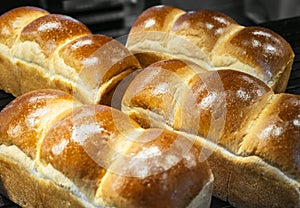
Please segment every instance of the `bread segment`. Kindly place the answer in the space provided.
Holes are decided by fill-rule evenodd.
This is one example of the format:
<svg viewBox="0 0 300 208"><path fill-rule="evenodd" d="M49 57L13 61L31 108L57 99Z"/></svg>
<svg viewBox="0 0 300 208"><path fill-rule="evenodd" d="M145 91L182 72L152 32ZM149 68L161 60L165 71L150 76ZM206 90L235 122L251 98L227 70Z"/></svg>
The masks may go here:
<svg viewBox="0 0 300 208"><path fill-rule="evenodd" d="M89 29L84 25L76 20L64 15L53 14L49 14L34 20L30 23L25 26L20 33L19 39L14 46L13 55L28 62L34 62L38 65L47 68L48 66L46 61L54 52L56 50L67 42L80 36L86 35L91 33ZM36 54L40 53L44 55L47 59L33 59L37 57L26 56L35 49ZM28 49L27 50L23 49L22 44L26 45ZM45 63L41 62L45 60Z"/></svg>
<svg viewBox="0 0 300 208"><path fill-rule="evenodd" d="M243 28L240 26L232 19L230 17L216 11L202 10L201 12L194 11L186 12L176 19L176 20L173 24L171 32L177 36L183 37L183 38L188 40L195 44L195 46L201 49L207 56L211 56L212 51L218 40L224 36L226 40L226 35L231 32Z"/></svg>
<svg viewBox="0 0 300 208"><path fill-rule="evenodd" d="M299 145L300 133L299 135L300 127L300 97L297 95L287 94L281 93L283 94L274 95L267 106L263 110L259 117L249 132L245 137L244 140L240 146L239 153L246 155L257 155L265 159L268 163L280 168L283 171L290 177L296 180L299 180L299 172L300 165L298 157L300 147Z"/></svg>
<svg viewBox="0 0 300 208"><path fill-rule="evenodd" d="M212 59L213 65L217 68L224 67L236 69L252 75L262 80L263 81L276 92L284 92L287 85L288 78L290 73L291 65L293 61L293 52L288 42L287 42L280 36L274 32L266 28L258 27L245 27L230 36L226 39L219 40L218 44L212 52Z"/></svg>
<svg viewBox="0 0 300 208"><path fill-rule="evenodd" d="M0 25L1 23L0 35L1 39L0 40L1 44L3 44L10 48L12 47L14 43L20 35L21 32L24 27L28 24L34 20L38 18L49 14L47 11L39 8L31 7L21 7L9 11L1 15L1 20Z"/></svg>
<svg viewBox="0 0 300 208"><path fill-rule="evenodd" d="M71 96L63 93L59 93L55 91L49 90L48 93L42 90L34 95L30 94L16 99L14 101L16 108L7 107L2 111L0 120L1 122L0 128L1 136L1 144L11 145L14 144L29 157L33 160L37 157L39 145L41 143L42 139L52 124L71 108L77 106L78 104Z"/></svg>

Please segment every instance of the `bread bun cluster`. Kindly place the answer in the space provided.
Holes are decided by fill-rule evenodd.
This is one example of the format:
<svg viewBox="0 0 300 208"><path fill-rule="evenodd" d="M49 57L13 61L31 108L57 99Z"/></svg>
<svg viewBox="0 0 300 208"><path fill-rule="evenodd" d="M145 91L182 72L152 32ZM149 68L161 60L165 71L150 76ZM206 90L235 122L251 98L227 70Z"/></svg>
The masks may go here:
<svg viewBox="0 0 300 208"><path fill-rule="evenodd" d="M131 28L126 45L129 50L136 54L142 65L146 66L159 60L174 58L191 61L202 66L207 70L228 69L232 69L244 72L252 75L262 80L276 92L284 92L290 75L294 57L294 53L288 42L276 33L266 28L253 26L242 26L226 15L222 13L208 10L186 11L170 6L161 5L149 8L141 14Z"/></svg>
<svg viewBox="0 0 300 208"><path fill-rule="evenodd" d="M185 11L174 7L161 5L149 8L143 12L132 26L125 45L110 37L92 33L85 25L70 17L59 14L51 14L45 10L33 7L20 7L9 11L0 16L0 89L17 97L0 112L0 178L9 198L23 207L189 207L209 207L213 195L237 207L299 207L300 201L299 141L300 129L300 96L284 93L293 63L294 54L290 46L281 36L266 28L242 26L229 17L219 12L205 10Z"/></svg>

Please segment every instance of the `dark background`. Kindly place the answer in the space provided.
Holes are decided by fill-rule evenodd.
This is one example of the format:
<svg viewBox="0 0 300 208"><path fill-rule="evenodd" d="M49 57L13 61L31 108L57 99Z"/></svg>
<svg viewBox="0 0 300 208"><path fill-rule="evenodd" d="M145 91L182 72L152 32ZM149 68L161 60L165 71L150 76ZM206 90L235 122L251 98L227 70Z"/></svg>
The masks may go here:
<svg viewBox="0 0 300 208"><path fill-rule="evenodd" d="M99 33L111 36L116 37L128 34L128 30L139 14L145 9L151 6L161 4L171 5L186 10L210 9L223 12L233 18L239 23L243 25L252 25L276 20L280 19L284 19L300 15L300 0L214 0L203 0L199 1L195 0L33 0L29 1L19 0L13 0L9 1L1 1L0 6L0 14L6 11L19 6L36 6L41 7L53 13L65 14L74 17L85 24L95 33Z"/></svg>
<svg viewBox="0 0 300 208"><path fill-rule="evenodd" d="M51 13L57 13L67 15L72 17L82 22L90 28L93 33L99 33L110 36L116 37L128 34L128 30L139 14L145 9L152 6L157 5L162 3L158 0L86 0L34 0L32 1L12 0L7 2L2 1L0 4L0 14L13 8L20 6L35 6L43 8L47 10Z"/></svg>

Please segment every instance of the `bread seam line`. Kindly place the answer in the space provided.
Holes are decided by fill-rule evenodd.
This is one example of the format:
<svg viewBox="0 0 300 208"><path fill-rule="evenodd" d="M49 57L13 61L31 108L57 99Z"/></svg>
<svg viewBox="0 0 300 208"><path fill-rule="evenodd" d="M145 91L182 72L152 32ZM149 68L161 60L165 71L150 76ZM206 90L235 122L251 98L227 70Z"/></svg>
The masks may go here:
<svg viewBox="0 0 300 208"><path fill-rule="evenodd" d="M0 156L1 156L6 159L12 160L17 163L22 165L28 173L32 175L37 178L51 181L56 185L65 189L70 190L71 194L76 196L77 197L83 202L85 206L89 207L93 207L96 205L92 205L86 198L74 183L66 177L60 172L55 169L50 163L46 166L39 164L36 167L35 161L30 159L27 155L17 147L15 145L9 146L2 144L1 143L0 148ZM59 178L61 183L57 183L54 178ZM11 153L13 152L14 154Z"/></svg>
<svg viewBox="0 0 300 208"><path fill-rule="evenodd" d="M83 202L86 207L91 208L97 207L102 208L110 208L110 206L106 206L102 198L97 195L98 199L94 199L95 204L89 202L85 196L73 182L56 169L50 164L46 166L39 164L36 167L35 161L30 159L27 155L16 146L14 145L8 146L4 144L0 144L0 160L2 158L12 160L12 161L22 165L28 173L39 179L42 179L51 181L57 186L61 187L65 189L70 190L71 194L79 198L80 201ZM206 187L210 186L212 189L213 177L211 177L208 183L204 187L191 201L186 208L198 207L201 201L202 197L207 195L211 190ZM62 179L58 181L65 181L59 184L55 178ZM101 189L102 184L101 182L97 190ZM107 172L103 178L103 179L107 176ZM209 206L205 204L204 206ZM1 176L0 179L1 181Z"/></svg>
<svg viewBox="0 0 300 208"><path fill-rule="evenodd" d="M92 91L89 89L84 85L79 82L74 82L74 80L69 79L62 74L60 74L56 73L51 70L48 70L42 66L36 63L32 62L28 62L27 60L21 59L17 57L12 56L9 54L5 53L5 55L13 64L20 62L20 63L30 65L30 67L32 67L36 69L40 72L45 75L45 77L49 78L50 82L50 84L53 80L57 79L67 83L70 84L75 87L80 86L76 88L79 89L80 94L82 94L82 92L85 92L89 94L93 94L93 92L97 92L93 96L94 100L91 102L97 101L97 104L101 99L101 98L104 94L112 82L113 83L117 83L123 80L119 78L125 75L125 76L133 72L134 68L135 67L129 67L125 69L120 73L116 75L115 75L108 80L104 82L99 86ZM73 95L77 93L79 92L73 92ZM67 64L66 67L70 67ZM1 50L1 45L0 47L0 52Z"/></svg>
<svg viewBox="0 0 300 208"><path fill-rule="evenodd" d="M225 148L211 141L200 136L191 134L183 131L176 130L171 127L165 123L163 122L162 124L166 129L174 132L178 134L182 135L196 143L199 142L206 145L204 146L206 149L217 150L221 150L221 152L230 158L235 158L235 160L249 160L253 159L260 162L270 168L278 174L282 176L293 184L297 185L299 188L298 192L300 196L300 182L296 179L291 178L286 174L276 167L271 165L258 156L254 155L245 156L239 155L237 155L229 151ZM132 112L137 112L146 111L146 115L152 114L156 114L149 110L138 107L137 107L132 108L131 106L131 112L126 112L129 116ZM153 118L153 115L150 115L150 118ZM161 115L157 115L155 116L162 117ZM136 111L136 109L140 110Z"/></svg>

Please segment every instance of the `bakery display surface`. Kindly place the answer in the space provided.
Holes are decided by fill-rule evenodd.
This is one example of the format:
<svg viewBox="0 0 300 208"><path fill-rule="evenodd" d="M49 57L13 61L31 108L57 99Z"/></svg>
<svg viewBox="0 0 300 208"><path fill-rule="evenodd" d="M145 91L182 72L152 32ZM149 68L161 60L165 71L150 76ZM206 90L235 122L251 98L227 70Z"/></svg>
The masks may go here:
<svg viewBox="0 0 300 208"><path fill-rule="evenodd" d="M252 112L255 112L251 115L245 117L247 117L251 119L251 116L254 116L259 115L262 120L267 124L270 117L272 117L272 109L280 109L282 105L283 106L287 106L286 108L290 109L293 107L293 103L299 103L299 98L297 102L297 98L300 96L294 96L290 94L296 94L300 95L300 55L300 30L299 32L300 24L300 19L298 18L294 18L290 19L273 22L269 22L258 26L260 27L263 27L271 29L273 31L274 31L281 36L290 44L291 48L293 51L295 56L294 61L295 62L290 62L287 57L287 59L285 59L289 61L285 61L287 65L283 67L280 68L290 68L288 69L287 69L288 73L282 76L284 80L284 81L281 82L281 84L277 84L273 89L278 89L278 86L283 85L285 86L283 87L284 89L286 84L287 86L285 92L285 93L279 95L275 94L274 94L273 90L269 89L269 87L262 82L255 79L252 80L252 76L246 76L241 73L241 81L239 82L244 82L242 83L248 82L248 87L254 85L253 83L257 83L255 84L256 88L256 92L261 92L259 93L253 94L250 101L254 102L255 98L256 99L260 102L261 102L263 107L255 106L251 106L250 104L251 107L255 107ZM289 177L285 177L283 180L282 177L281 172L278 172L277 169L278 166L280 170L283 166L283 168L287 168L283 172L288 174L289 176L292 175L292 176L296 174L297 176L298 169L297 171L297 167L293 167L293 164L289 162L294 160L292 159L294 158L283 158L283 160L278 160L278 164L276 161L274 165L275 165L276 168L273 167L273 166L268 164L268 162L273 161L273 159L272 157L277 157L276 154L276 149L275 147L273 154L271 151L270 155L266 155L262 152L262 153L263 154L258 156L263 158L265 159L261 160L257 161L257 157L252 160L250 157L249 162L246 158L244 161L240 161L240 165L242 165L242 166L247 163L251 164L250 165L244 167L245 172L237 169L236 175L233 174L231 179L236 182L237 181L242 184L245 184L245 180L248 185L250 186L246 188L248 189L246 190L251 191L252 188L254 190L252 190L253 192L256 188L260 188L259 190L263 189L265 185L264 183L260 184L259 183L260 182L258 178L258 180L254 180L251 177L252 174L257 174L257 170L254 169L258 168L254 165L260 165L260 167L258 169L268 176L268 172L270 172L275 173L270 177L266 176L265 178L265 182L266 182L270 179L274 180L278 180L282 182L283 183L279 186L274 185L273 181L271 181L271 185L270 187L266 187L266 195L270 195L275 194L273 195L277 197L282 201L286 200L286 196L281 194L277 195L276 194L280 193L279 191L275 191L275 193L272 193L272 189L274 191L280 187L282 188L286 188L286 193L290 193L286 195L288 195L288 197L292 197L289 199L292 199L296 201L299 200L295 198L297 198L297 194L295 190L298 186L296 182L292 186L290 182L294 179L290 179ZM78 198L79 198L80 203L82 203L82 201L80 201L81 200L84 198L83 202L86 203L86 201L88 201L91 199L89 198L93 198L93 192L95 192L85 188L84 180L76 179L76 175L72 170L68 170L62 166L64 165L62 164L55 166L56 164L53 159L53 154L52 156L48 156L46 155L50 152L47 153L47 149L46 146L48 145L45 145L45 153L40 152L39 154L39 158L38 162L42 162L40 163L43 164L47 163L52 164L66 175L71 178L74 177L75 179L75 180L70 183L68 182L67 186L69 190L70 189L74 191L72 193L77 193L77 195L75 194L75 198L73 194L71 197L69 195L69 193L65 193L63 189L62 191L61 188L57 187L54 186L55 193L57 191L61 191L62 195L60 196L64 197L70 197L70 204L71 203L77 204L78 202ZM121 191L119 189L118 191L114 191L110 192L109 193L107 196L103 195L104 198L103 198L100 199L102 200L98 200L98 202L103 200L104 199L104 201L106 200L105 197L108 197L107 198L107 203L111 203L117 205L121 205L123 202L123 205L127 203L128 207L130 203L134 206L143 206L141 205L142 204L138 205L134 203L139 203L130 198L122 198L124 199L120 201L118 201L118 199L120 200L120 195L122 195ZM263 145L259 146L252 146L252 150L250 147L249 149L245 147L248 147L247 143L245 143L244 148L242 146L239 150L238 144L235 145L237 146L226 146L226 138L223 142L223 144L221 140L221 145L225 146L225 147L229 148L229 156L233 156L231 154L232 152L235 153L248 155L260 153L259 148L263 149L265 148ZM118 43L116 43L119 48L126 54L129 54L129 57L131 57L130 61L124 61L126 62L121 64L124 65L128 64L129 66L122 69L118 68L119 69L115 70L117 68L113 68L112 73L116 72L119 73L129 68L131 70L127 72L130 73L139 68L140 68L138 61L137 63L134 57L132 57L130 51L127 51L123 46ZM18 205L16 205L8 199L7 195L7 191L3 188L3 185L1 181L0 187L0 191L3 196L4 197L0 198L0 207L18 207ZM231 196L230 200L238 205L239 205L240 195L238 194L242 193L242 191L240 187L236 183L232 183L231 186L234 187L230 192ZM239 77L239 72L231 72L231 70L225 69L223 66L222 69L218 69L217 72L219 77L226 82L232 81L233 80L227 79L231 77L229 76L227 76L225 71L227 71L227 73L231 73L232 77ZM16 100L14 96L5 92L1 91L0 94L0 105L1 109L3 108L9 103L13 100ZM213 208L230 207L233 205L231 205L226 202L221 200L214 197L212 197L211 206ZM119 182L122 181L128 184L132 182L126 182L126 177L120 179L120 177L115 176L112 174L107 174L110 176L105 176L104 184L109 184L109 182L114 181L116 178ZM137 192L133 192L136 194L135 196L138 198L140 197L146 200L146 204L147 203L151 203L149 202L152 201L151 198L146 198L148 197L147 194L143 195L144 192L142 191L143 189L141 186L141 194L137 194ZM216 189L215 192L216 190L218 191L214 193L217 194L215 195L226 200L227 197L229 197L225 195L229 193L224 193L224 190L220 189L220 190ZM257 197L255 194L251 194L243 196L246 198L241 199L241 201L246 200L251 201L255 201L254 198ZM58 134L56 133L59 132L59 125L58 125L54 128L53 133L49 133L49 138L52 138L54 141L55 139L56 138L52 135ZM30 160L35 156L33 155L33 153L26 148L23 150L28 156L28 158L32 158ZM191 81L192 84L196 84L192 88L196 90L199 85L199 80L195 79ZM261 131L260 128L264 128L263 126L261 125L254 125L250 127L258 130L256 131ZM24 90L21 88L10 85L10 83L6 83L11 87L8 87L9 90L12 86L12 88L21 89L22 93L19 94L23 94L26 90L22 91ZM188 127L180 126L183 122L181 121L176 124L176 125L180 127L177 128L181 129L190 128ZM229 184L219 184L223 182L217 181L219 180L218 175L216 180L220 188L223 185L227 186ZM37 196L36 194L37 198L38 198L41 200L47 201L48 200L47 197L43 196ZM16 186L13 191L16 193L23 194L21 189L18 190ZM65 49L66 52L65 53L65 57L67 56L66 54L71 50L67 49L64 48L69 48L67 47L59 47L59 49L63 49ZM142 121L141 124L144 124L146 128L150 126L147 126L147 121L146 121L143 123L142 119L138 118L137 121ZM78 196L78 192L80 196L81 196L80 193L84 193L88 198L87 200L85 198L79 197ZM297 144L295 144L292 142L291 141L289 148L293 149L292 148L293 145L296 149L297 148ZM35 172L35 175L38 175L46 172L43 172L43 167L42 166L40 170L42 171L42 172ZM240 92L239 96L244 98L248 96L248 93L247 96L240 91L238 92ZM122 147L124 141L117 141L121 143L117 143L113 145L119 146L121 145ZM290 117L294 116L291 112L291 116L288 112L289 111L283 111L288 113L286 113L287 118ZM99 111L100 111L104 112L104 109L108 109L105 107L99 107ZM241 179L237 176L242 173L242 172L245 177L242 179ZM97 193L103 193L105 192L101 191L103 187L101 186L98 190ZM227 164L229 165L233 165L229 163L231 162L234 163L238 162L236 161L231 158L230 162ZM150 98L150 104L154 104L155 100L155 98L153 99ZM124 149L130 149L129 147L131 147L132 145L125 144L124 146L128 147ZM79 191L73 189L74 185L79 187ZM183 67L184 64L180 63L178 63L175 65L182 67ZM65 109L61 109L62 106L59 107L60 111L54 113L60 113ZM72 41L67 40L69 41L66 41L69 43L73 42L76 46L76 40ZM232 105L236 105L243 104L242 102L238 103L234 103L233 101ZM209 193L209 189L208 187L204 187L203 190L205 190ZM141 150L138 148L136 148L136 154L138 154ZM204 195L210 195L208 194L200 194L201 195L200 200L201 202L201 197L205 198ZM162 90L159 92L163 91L163 85L159 85L162 87L156 90ZM96 100L97 101L93 100L93 102L97 102L100 100L99 95ZM188 183L180 180L174 182L183 183ZM260 95L264 94L263 99L254 96L262 96ZM163 102L161 104L162 107L165 104L169 105L169 103ZM201 189L201 186L200 188L198 187L196 192L200 193L202 192L198 190ZM157 77L158 78L154 80L157 82L159 82L160 78L161 77ZM297 125L297 119L294 119L294 125ZM207 135L207 132L203 131L205 132L201 132L204 136ZM188 204L188 200L185 202L182 201L178 204L183 203ZM14 78L12 78L8 80L4 80L3 82L7 81L8 82L12 80ZM240 128L235 125L237 124L231 123L231 124L236 127L234 128ZM291 137L293 137L293 129L291 129ZM225 170L223 166L224 166L224 164L220 164L221 168L223 168L223 170ZM93 37L95 36L91 34L87 34L88 37L89 36ZM109 91L114 87L113 85L112 87L108 87L109 90L106 91ZM83 34L82 40L83 40L87 37L84 35ZM6 150L5 148L2 149L8 152L9 155L10 150ZM31 63L32 61L32 60L28 60L25 62ZM267 106L268 106L267 110L264 111L264 107ZM176 173L181 174L175 171L174 174L175 174L174 176L176 179ZM39 63L39 65L47 64L46 65L49 63ZM144 101L143 106L147 105L146 101ZM296 113L299 107L300 106L296 107L295 111ZM52 116L48 116L48 118L44 118L46 119L50 118L54 119L53 118ZM32 178L33 181L38 180L40 179ZM12 106L15 105L17 106L18 105L17 101L14 105L13 103ZM82 168L79 166L74 167L74 169L78 168ZM293 101L293 97L296 97L296 101ZM265 169L266 165L271 169ZM225 174L225 178L226 176L226 171L220 174ZM209 178L206 183L209 184L210 182ZM207 197L205 200L203 200L205 204L207 201ZM282 207L281 204L277 204L278 207ZM176 71L176 67L175 67L171 70ZM24 178L28 178L28 177L25 173ZM14 107L17 109L21 109L21 107ZM219 151L220 149L219 153L223 151L220 147ZM183 76L183 74L179 74L179 78L181 76ZM5 118L1 124L6 122L5 120ZM67 123L68 119L63 119ZM8 45L12 43L7 42L9 43L4 43ZM115 82L112 83L115 84L119 81L118 80ZM238 84L238 80L236 83L233 82L233 84ZM248 139L249 140L251 139L251 135L250 135ZM136 181L136 184L138 184L141 182ZM108 186L108 189L112 189L113 188ZM18 98L17 100L22 100L22 98ZM243 121L242 121L238 124L243 124ZM197 145L203 145L201 142ZM194 198L190 196L189 196L186 198ZM140 60L142 63L143 58L141 58ZM29 168L30 168L30 161L29 162L27 165L29 164ZM199 166L203 167L202 164L199 164ZM217 155L213 155L213 157L217 157ZM47 189L47 185L43 188ZM144 73L147 73L147 70L145 70ZM281 74L285 74L282 72L278 73ZM136 105L138 102L139 101L135 101ZM89 108L89 107L84 108L85 110ZM51 180L54 181L56 180L52 178ZM194 196L198 195L194 193L193 196ZM289 53L289 49L288 48L287 53ZM74 51L74 58L76 54ZM14 82L16 83L11 83L17 85L15 84L19 82ZM280 199L281 196L285 198ZM133 53L133 54L137 52L132 51ZM290 53L291 57L292 56L294 55ZM166 192L166 197L168 197L167 193ZM63 52L64 50L63 50L62 50L62 54L64 54ZM287 74L290 74L290 76L287 76ZM85 93L81 93L82 96ZM60 116L58 116L58 119L60 119ZM99 116L99 117L101 121L101 116ZM278 78L277 75L274 77ZM152 179L155 180L160 180L158 179ZM45 53L47 56L47 51ZM57 53L54 53L54 55L56 54L57 56ZM44 66L42 66L45 68L48 68ZM86 91L82 90L84 91L82 92L88 92ZM10 111L15 111L14 109ZM228 119L230 120L230 115ZM199 172L200 170L202 168L199 168ZM203 175L206 175L202 173L200 173ZM249 183L252 183L253 181L253 184L249 184ZM71 46L70 46L71 49L73 47ZM291 100L291 102L287 101L290 100ZM232 110L234 107L231 109L228 110ZM275 134L277 133L274 130ZM264 157L267 157L266 160ZM121 77L118 79L122 79ZM19 80L22 78L18 78ZM72 101L72 105L74 104ZM77 147L75 148L79 148L81 147ZM270 158L268 158L268 156L270 156ZM15 168L19 168L21 167L17 167ZM38 170L34 170L32 171L36 171ZM258 184L254 184L254 183L258 183ZM93 187L96 189L97 191L97 188ZM29 197L33 197L35 196L31 196ZM147 202L147 199L148 200L150 201ZM136 57L140 58L139 56ZM125 74L122 75L126 75L126 72ZM28 90L31 91L32 89ZM154 189L152 190L155 190L155 186ZM26 193L25 196L23 197L26 197ZM286 207L286 203L285 206L283 207ZM27 38L25 37L24 37L25 39ZM87 39L91 40L88 38L87 38ZM52 51L48 52L51 53L51 52ZM189 71L188 68L187 71ZM6 76L5 74L4 78ZM151 76L154 77L154 75ZM65 80L63 79L62 79L63 81ZM155 92L158 93L158 91ZM77 111L80 112L80 110ZM234 111L235 110L231 111L234 112ZM48 122L47 120L46 124ZM265 128L265 129L269 129L267 128ZM295 131L296 133L298 132L296 131ZM127 151L125 150L124 150L125 152ZM118 192L119 190L120 192L120 193ZM237 198L234 198L235 196ZM26 32L25 35L26 37ZM15 51L18 52L20 51ZM163 63L165 62L160 62ZM71 64L73 63L68 63ZM163 66L158 66L161 67ZM9 72L4 72L7 73ZM91 100L93 99L88 99ZM82 104L77 104L80 105ZM212 164L215 165L217 164ZM28 170L28 167L26 167L27 168ZM151 194L151 189L150 192ZM270 202L265 202L268 203ZM152 205L155 206L154 204ZM180 12L182 12L181 10ZM45 15L44 13L43 15ZM89 33L88 31L87 33ZM28 58L30 59L30 57ZM172 62L171 60L170 62ZM7 66L6 64L5 66ZM25 68L27 68L26 66ZM206 71L205 69L204 71ZM160 76L162 77L164 76ZM263 79L262 81L264 81ZM271 85L270 87L272 87ZM206 100L208 100L207 98ZM271 100L271 102L269 101ZM53 103L55 103L54 101ZM269 103L273 103L271 104ZM20 103L19 105L21 105ZM8 115L10 115L9 113ZM243 117L242 119L244 119ZM65 125L67 126L67 124ZM149 131L151 131L150 129ZM67 152L66 154L68 154ZM214 166L213 168L215 168ZM197 171L196 169L195 171ZM248 176L247 174L248 172ZM47 177L49 177L48 175ZM208 178L210 177L206 177ZM233 195L234 197L232 197ZM240 29L240 26L239 27ZM129 48L130 50L130 47ZM5 52L5 49L4 50ZM160 60L160 57L159 58ZM15 68L14 69L15 71ZM149 70L148 71L149 73ZM80 97L79 98L80 100ZM274 103L274 106L273 104ZM50 110L50 107L49 108ZM13 118L12 119L13 121ZM278 134L278 131L277 132ZM155 141L154 142L155 144ZM226 167L226 164L225 165ZM286 171L288 172L285 172ZM50 177L51 179L51 176ZM105 181L106 180L108 181ZM289 186L291 187L288 187ZM57 188L59 189L56 189ZM112 195L109 195L110 194ZM77 197L77 200L76 198Z"/></svg>

